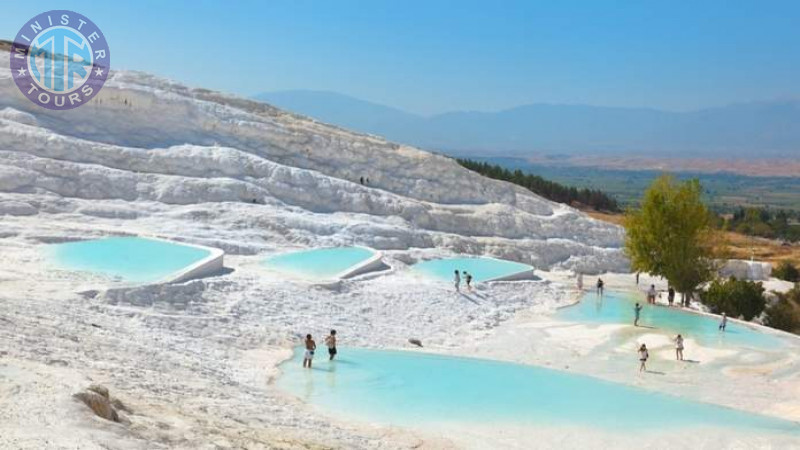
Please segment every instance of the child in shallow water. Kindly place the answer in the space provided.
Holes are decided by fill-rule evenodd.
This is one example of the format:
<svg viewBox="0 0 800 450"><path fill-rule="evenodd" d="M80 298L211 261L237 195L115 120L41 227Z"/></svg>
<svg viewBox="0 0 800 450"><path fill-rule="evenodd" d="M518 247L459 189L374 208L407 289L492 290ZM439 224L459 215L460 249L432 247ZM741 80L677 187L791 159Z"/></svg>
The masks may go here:
<svg viewBox="0 0 800 450"><path fill-rule="evenodd" d="M305 348L306 348L304 356L303 365L304 368L312 368L312 362L316 348L316 344L313 339L311 334L307 334L305 341Z"/></svg>

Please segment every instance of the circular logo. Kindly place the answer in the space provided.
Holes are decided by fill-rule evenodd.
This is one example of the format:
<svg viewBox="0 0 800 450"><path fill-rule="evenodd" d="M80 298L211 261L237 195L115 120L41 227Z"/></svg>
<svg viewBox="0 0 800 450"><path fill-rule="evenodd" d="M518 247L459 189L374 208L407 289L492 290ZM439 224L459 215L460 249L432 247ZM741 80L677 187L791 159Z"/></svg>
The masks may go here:
<svg viewBox="0 0 800 450"><path fill-rule="evenodd" d="M76 108L86 103L97 94L107 79L110 65L110 53L106 39L98 27L86 17L76 12L64 10L52 10L38 15L28 21L18 32L12 44L10 56L10 66L15 83L23 94L31 101L43 107L54 110L64 110Z"/></svg>

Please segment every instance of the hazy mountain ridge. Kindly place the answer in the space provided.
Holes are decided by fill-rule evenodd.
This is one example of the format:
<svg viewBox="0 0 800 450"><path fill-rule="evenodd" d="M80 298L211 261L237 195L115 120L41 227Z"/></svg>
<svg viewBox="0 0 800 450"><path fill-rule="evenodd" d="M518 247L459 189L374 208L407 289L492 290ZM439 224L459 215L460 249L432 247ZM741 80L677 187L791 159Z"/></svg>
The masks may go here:
<svg viewBox="0 0 800 450"><path fill-rule="evenodd" d="M641 156L744 157L790 157L800 155L800 100L749 102L685 112L675 112L644 108L609 107L582 105L531 104L495 112L454 111L427 117L336 93L315 91L283 91L256 95L257 99L330 123L430 149L465 155L529 155L534 153L601 154L613 155L636 154Z"/></svg>

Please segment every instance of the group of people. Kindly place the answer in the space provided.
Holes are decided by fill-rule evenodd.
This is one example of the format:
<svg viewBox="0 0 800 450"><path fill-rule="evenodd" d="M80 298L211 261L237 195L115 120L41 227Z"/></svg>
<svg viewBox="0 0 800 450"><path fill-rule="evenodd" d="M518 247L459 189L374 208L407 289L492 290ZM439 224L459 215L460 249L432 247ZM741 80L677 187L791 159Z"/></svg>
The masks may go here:
<svg viewBox="0 0 800 450"><path fill-rule="evenodd" d="M642 343L638 350L640 365L639 372L646 371L646 363L649 358L649 352L645 343ZM676 360L680 361L684 360L683 354L684 346L684 340L683 335L679 334L672 340L675 342Z"/></svg>
<svg viewBox="0 0 800 450"><path fill-rule="evenodd" d="M305 352L303 362L303 368L311 368L314 356L317 346L311 334L307 334L305 340ZM454 282L456 291L460 292L460 286L463 277L468 291L472 292L472 275L465 271L454 270ZM328 348L329 360L333 361L337 354L337 343L336 330L330 330L330 334L325 339L325 344ZM646 344L642 343L638 350L640 365L639 371L646 371L646 363L649 358L649 353ZM679 334L672 340L675 342L676 360L683 361L684 340L683 335ZM634 307L634 326L639 326L639 322L643 306L637 301ZM647 292L647 302L654 305L657 293L654 285L651 284L650 288ZM722 312L721 319L719 326L719 331L725 331L727 324L727 316L725 312ZM604 283L602 279L598 278L596 286L598 295L603 295L604 287ZM670 305L673 304L675 292L671 287L668 290L668 300ZM582 275L579 273L578 283L580 288L582 288ZM639 274L637 272L637 284Z"/></svg>
<svg viewBox="0 0 800 450"><path fill-rule="evenodd" d="M655 304L658 293L653 283L647 291L647 302L650 304ZM671 306L673 305L675 297L675 290L670 286L667 291L667 295L668 305Z"/></svg>
<svg viewBox="0 0 800 450"><path fill-rule="evenodd" d="M303 362L303 368L311 368L317 346L311 334L307 334L305 341L305 350ZM337 354L337 346L336 330L330 330L330 334L325 339L325 343L328 349L329 359L332 362Z"/></svg>
<svg viewBox="0 0 800 450"><path fill-rule="evenodd" d="M473 278L472 275L465 271L459 273L459 270L454 270L454 284L456 292L460 292L460 287L462 279L463 278L468 292L472 292L472 282Z"/></svg>
<svg viewBox="0 0 800 450"><path fill-rule="evenodd" d="M683 335L679 334L672 340L675 342L676 360L683 361L684 341ZM649 357L649 352L644 342L639 348L640 371L646 371L646 362ZM643 307L638 301L634 307L634 326L639 326L639 321ZM656 291L653 284L647 292L647 299L648 303L655 304ZM725 312L722 312L721 319L718 329L724 332L727 325L727 316ZM671 307L674 300L675 291L670 287L668 290L668 301ZM637 278L638 281L638 273Z"/></svg>

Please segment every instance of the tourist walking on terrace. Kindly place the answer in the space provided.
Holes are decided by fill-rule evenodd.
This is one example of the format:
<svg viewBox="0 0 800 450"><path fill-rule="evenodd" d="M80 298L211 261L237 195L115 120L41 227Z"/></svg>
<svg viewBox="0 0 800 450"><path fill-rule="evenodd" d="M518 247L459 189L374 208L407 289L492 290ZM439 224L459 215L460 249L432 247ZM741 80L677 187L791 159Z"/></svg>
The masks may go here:
<svg viewBox="0 0 800 450"><path fill-rule="evenodd" d="M471 292L472 292L472 287L471 283L473 278L472 275L466 272L464 272L465 274L466 286L468 291Z"/></svg>
<svg viewBox="0 0 800 450"><path fill-rule="evenodd" d="M681 334L678 334L674 340L675 340L676 348L676 360L683 361L684 340Z"/></svg>
<svg viewBox="0 0 800 450"><path fill-rule="evenodd" d="M325 343L328 348L329 360L332 361L335 357L337 353L336 342L337 344L336 335L336 330L331 330L329 335L325 339Z"/></svg>
<svg viewBox="0 0 800 450"><path fill-rule="evenodd" d="M640 313L643 308L638 302L635 305L635 315L634 326L638 327L638 323L640 319Z"/></svg>
<svg viewBox="0 0 800 450"><path fill-rule="evenodd" d="M638 351L640 363L640 367L639 371L646 371L646 362L649 357L649 354L646 346L643 342L640 347Z"/></svg>
<svg viewBox="0 0 800 450"><path fill-rule="evenodd" d="M460 292L460 284L461 280L459 270L456 269L454 272L454 282L455 288L457 292Z"/></svg>
<svg viewBox="0 0 800 450"><path fill-rule="evenodd" d="M307 334L305 341L305 351L303 363L303 368L312 368L312 362L316 348L316 343L312 338L312 334Z"/></svg>
<svg viewBox="0 0 800 450"><path fill-rule="evenodd" d="M668 303L670 307L674 305L673 304L675 297L675 290L671 287L672 286L668 287Z"/></svg>
<svg viewBox="0 0 800 450"><path fill-rule="evenodd" d="M603 295L604 287L604 283L602 279L600 278L598 278L596 286L597 288L597 295L601 296Z"/></svg>
<svg viewBox="0 0 800 450"><path fill-rule="evenodd" d="M718 329L724 332L726 328L727 322L727 317L725 312L722 312L722 316L720 324Z"/></svg>
<svg viewBox="0 0 800 450"><path fill-rule="evenodd" d="M654 285L652 283L647 293L647 302L650 304L655 304L656 300L656 297L657 293Z"/></svg>

